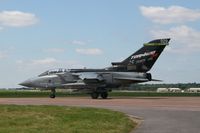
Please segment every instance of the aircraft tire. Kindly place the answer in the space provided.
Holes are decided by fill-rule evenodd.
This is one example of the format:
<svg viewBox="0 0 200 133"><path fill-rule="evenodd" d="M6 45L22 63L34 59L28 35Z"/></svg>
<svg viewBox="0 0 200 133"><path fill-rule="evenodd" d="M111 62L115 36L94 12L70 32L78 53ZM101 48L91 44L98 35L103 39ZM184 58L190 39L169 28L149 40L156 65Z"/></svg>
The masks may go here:
<svg viewBox="0 0 200 133"><path fill-rule="evenodd" d="M107 99L108 95L108 92L105 92L101 93L102 100L103 99Z"/></svg>
<svg viewBox="0 0 200 133"><path fill-rule="evenodd" d="M56 97L55 94L50 94L50 98L55 98Z"/></svg>
<svg viewBox="0 0 200 133"><path fill-rule="evenodd" d="M49 97L51 98L55 98L56 97L55 92L56 94L55 88L53 88L52 87L51 92Z"/></svg>
<svg viewBox="0 0 200 133"><path fill-rule="evenodd" d="M91 93L92 100L93 99L97 99L99 97L99 93L95 92Z"/></svg>

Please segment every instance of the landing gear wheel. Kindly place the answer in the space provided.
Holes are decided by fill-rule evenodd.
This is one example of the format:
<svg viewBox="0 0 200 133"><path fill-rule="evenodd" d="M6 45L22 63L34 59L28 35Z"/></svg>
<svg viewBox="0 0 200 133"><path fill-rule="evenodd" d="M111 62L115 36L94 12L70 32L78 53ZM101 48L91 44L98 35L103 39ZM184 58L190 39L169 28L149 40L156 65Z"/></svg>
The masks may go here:
<svg viewBox="0 0 200 133"><path fill-rule="evenodd" d="M103 92L102 94L101 92L101 96L103 99L107 99L108 95L108 93L107 92Z"/></svg>
<svg viewBox="0 0 200 133"><path fill-rule="evenodd" d="M55 98L56 96L55 95L55 91L56 93L55 89L51 89L51 93L49 97L51 98Z"/></svg>
<svg viewBox="0 0 200 133"><path fill-rule="evenodd" d="M99 93L95 92L91 93L92 100L93 99L97 99L99 97Z"/></svg>
<svg viewBox="0 0 200 133"><path fill-rule="evenodd" d="M50 94L50 98L55 98L55 94Z"/></svg>

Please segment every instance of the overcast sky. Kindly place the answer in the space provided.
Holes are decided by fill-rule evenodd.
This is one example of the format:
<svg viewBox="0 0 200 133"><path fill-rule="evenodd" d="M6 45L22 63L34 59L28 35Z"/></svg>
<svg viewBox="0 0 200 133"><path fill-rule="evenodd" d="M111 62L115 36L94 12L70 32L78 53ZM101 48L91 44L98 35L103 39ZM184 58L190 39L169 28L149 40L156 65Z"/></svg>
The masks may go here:
<svg viewBox="0 0 200 133"><path fill-rule="evenodd" d="M155 64L151 72L154 78L161 79L166 83L177 83L200 82L200 0L151 0L140 0L136 1L132 0L57 0L0 0L0 88L9 87L18 87L18 83L35 76L49 69L56 68L81 68L85 67L90 68L101 68L109 66L112 61L120 61L127 57L141 47L143 43L148 42L156 38L171 38L170 44L165 50Z"/></svg>

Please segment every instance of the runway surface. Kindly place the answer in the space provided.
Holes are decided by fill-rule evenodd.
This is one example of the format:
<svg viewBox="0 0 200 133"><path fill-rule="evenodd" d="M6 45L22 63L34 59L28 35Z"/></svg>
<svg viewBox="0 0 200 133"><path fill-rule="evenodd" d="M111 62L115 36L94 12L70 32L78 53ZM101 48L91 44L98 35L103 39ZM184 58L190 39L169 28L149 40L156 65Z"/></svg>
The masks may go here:
<svg viewBox="0 0 200 133"><path fill-rule="evenodd" d="M117 98L105 99L107 100L101 99L93 100L89 98L81 97L75 97L73 98L57 98L53 99L47 98L0 98L0 104L5 104L28 105L56 105L71 106L94 107L105 108L120 111L126 113L126 114L135 116L141 119L142 122L133 133L200 133L200 97L156 97L152 98L148 97L142 98L143 97L137 98Z"/></svg>

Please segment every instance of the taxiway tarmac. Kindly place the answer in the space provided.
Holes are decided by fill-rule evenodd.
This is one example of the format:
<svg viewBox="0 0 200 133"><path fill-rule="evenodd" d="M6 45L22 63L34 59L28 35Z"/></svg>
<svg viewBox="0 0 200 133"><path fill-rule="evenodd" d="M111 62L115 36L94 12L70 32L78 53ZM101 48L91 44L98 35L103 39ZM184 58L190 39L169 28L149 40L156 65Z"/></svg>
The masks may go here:
<svg viewBox="0 0 200 133"><path fill-rule="evenodd" d="M151 98L153 97L127 98L117 98L105 99L107 100L101 99L93 100L89 98L81 97L75 97L73 98L58 98L54 99L44 98L0 98L0 104L5 104L28 105L54 105L73 106L96 107L102 108L106 108L123 112L133 116L139 117L142 121L142 122L133 133L200 133L200 97L157 97Z"/></svg>

